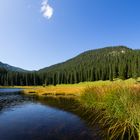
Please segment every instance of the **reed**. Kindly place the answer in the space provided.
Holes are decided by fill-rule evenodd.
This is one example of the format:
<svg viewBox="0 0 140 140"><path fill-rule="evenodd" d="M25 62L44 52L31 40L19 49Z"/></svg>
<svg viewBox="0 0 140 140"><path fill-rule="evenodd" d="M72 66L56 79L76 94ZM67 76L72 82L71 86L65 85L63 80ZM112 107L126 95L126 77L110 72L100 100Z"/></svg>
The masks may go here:
<svg viewBox="0 0 140 140"><path fill-rule="evenodd" d="M113 85L96 87L97 86L92 87L88 87L81 96L80 100L82 105L88 110L93 110L93 114L96 114L96 117L91 117L92 115L89 116L93 122L98 121L102 127L106 129L108 134L108 139L113 140L122 139L140 139L140 87L138 86L129 86L115 85L111 84Z"/></svg>

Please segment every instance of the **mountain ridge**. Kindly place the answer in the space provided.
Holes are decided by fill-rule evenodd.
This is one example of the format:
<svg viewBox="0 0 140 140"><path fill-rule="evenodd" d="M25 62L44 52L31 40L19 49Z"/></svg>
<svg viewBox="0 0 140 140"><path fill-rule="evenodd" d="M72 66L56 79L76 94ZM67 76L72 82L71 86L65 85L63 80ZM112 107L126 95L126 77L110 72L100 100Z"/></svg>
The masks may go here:
<svg viewBox="0 0 140 140"><path fill-rule="evenodd" d="M58 63L42 68L38 70L33 70L36 71L40 71L38 72L43 71L49 69L53 67L58 67L56 66L62 65L71 61L74 59L75 59L82 56L82 55L86 55L93 52L100 53L100 51L107 51L116 49L133 51L140 51L139 49L134 50L125 46L121 45L123 46L112 46L101 48L96 49L88 50L79 54L78 55L67 60L63 62ZM0 61L0 68L4 68L9 71L22 72L30 72L28 71L33 72L30 70L26 70L22 68L15 66L13 66L11 65Z"/></svg>
<svg viewBox="0 0 140 140"><path fill-rule="evenodd" d="M102 53L99 51L110 51L115 49L119 49L119 52L121 50L134 51L136 51L132 49L125 46L108 46L110 47L106 47L97 49L88 50L79 54L78 55L67 60L66 61L55 64L48 67L44 67L44 68L37 70L40 71L44 71L53 67L58 67L56 66L62 65L71 61L74 59L78 59L77 58L82 56L87 55L90 53Z"/></svg>
<svg viewBox="0 0 140 140"><path fill-rule="evenodd" d="M96 49L94 49L88 50L79 54L78 55L67 60L63 62L58 63L42 68L38 70L33 70L36 71L41 71L49 69L53 67L57 67L56 66L64 64L73 60L74 59L75 59L84 55L88 55L88 54L93 52L100 53L100 51L112 51L110 50L114 51L114 49L121 49L118 51L122 50L133 51L140 51L139 49L134 50L125 46L121 45L123 46L112 46ZM33 72L30 70L26 70L22 68L15 66L13 66L11 65L0 61L0 68L4 68L9 71L22 72L28 72L26 71L30 72L28 71Z"/></svg>
<svg viewBox="0 0 140 140"><path fill-rule="evenodd" d="M4 63L0 61L0 68L3 68L7 70L7 71L20 72L25 72L29 71L18 67L17 67Z"/></svg>

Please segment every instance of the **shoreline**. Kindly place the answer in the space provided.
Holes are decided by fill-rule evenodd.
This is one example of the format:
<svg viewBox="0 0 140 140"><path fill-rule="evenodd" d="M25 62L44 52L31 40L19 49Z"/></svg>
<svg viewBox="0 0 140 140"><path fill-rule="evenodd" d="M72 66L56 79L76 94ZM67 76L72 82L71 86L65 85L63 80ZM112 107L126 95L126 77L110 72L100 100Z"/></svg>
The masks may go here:
<svg viewBox="0 0 140 140"><path fill-rule="evenodd" d="M117 79L113 81L101 81L87 82L83 82L75 84L62 84L54 86L53 85L45 86L0 86L0 88L12 88L23 89L22 93L23 92L25 94L35 94L39 96L65 96L63 97L69 96L73 96L77 97L84 93L85 89L86 89L90 87L100 87L111 86L109 87L116 85L121 86L125 86L129 87L132 86L137 85L136 81L133 79L131 78L127 80L123 80Z"/></svg>
<svg viewBox="0 0 140 140"><path fill-rule="evenodd" d="M128 79L130 80L121 81L119 80L111 82L109 81L87 82L77 84L61 85L51 86L53 85L42 87L44 86L16 86L0 87L1 88L16 88L23 89L21 93L28 95L34 95L40 98L48 97L52 97L58 100L59 99L65 98L69 99L74 97L74 99L78 99L79 103L79 108L85 110L84 114L87 118L91 120L91 124L95 124L93 123L98 121L102 129L106 128L108 132L108 136L113 138L117 137L118 139L123 138L127 135L128 139L135 138L136 138L140 140L139 132L140 134L140 123L139 119L140 113L140 105L139 101L140 97L140 83L135 81L134 79ZM128 131L130 131L130 134L128 134ZM89 116L89 112L91 113Z"/></svg>

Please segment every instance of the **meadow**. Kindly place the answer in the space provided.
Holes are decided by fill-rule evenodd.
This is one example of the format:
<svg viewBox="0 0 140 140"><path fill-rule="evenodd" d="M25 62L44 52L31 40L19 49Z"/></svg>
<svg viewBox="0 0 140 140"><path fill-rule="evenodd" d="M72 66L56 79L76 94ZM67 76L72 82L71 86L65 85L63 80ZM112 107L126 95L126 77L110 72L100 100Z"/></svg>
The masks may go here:
<svg viewBox="0 0 140 140"><path fill-rule="evenodd" d="M83 82L76 84L62 84L54 86L53 85L45 86L14 86L14 88L22 88L24 89L24 93L29 94L34 93L41 96L42 95L53 95L51 96L58 95L71 95L78 96L82 94L86 88L91 87L100 87L111 86L111 87L115 85L120 85L121 87L121 85L129 87L129 86L133 86L137 85L140 78L137 79L137 82L136 80L131 78L132 79L125 80L115 79L113 82L108 80L109 81L103 81L87 82Z"/></svg>

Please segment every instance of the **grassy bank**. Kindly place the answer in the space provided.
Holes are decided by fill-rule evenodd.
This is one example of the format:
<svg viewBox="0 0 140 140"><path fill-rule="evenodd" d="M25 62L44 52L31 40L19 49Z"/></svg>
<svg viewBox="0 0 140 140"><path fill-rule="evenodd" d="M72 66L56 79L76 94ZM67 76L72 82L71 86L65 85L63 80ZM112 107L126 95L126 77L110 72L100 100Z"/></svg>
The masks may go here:
<svg viewBox="0 0 140 140"><path fill-rule="evenodd" d="M98 121L101 126L105 131L108 135L107 139L112 140L122 139L132 140L130 139L136 140L140 139L140 83L133 79L128 79L130 80L121 81L123 80L117 80L113 82L108 81L88 82L81 83L72 85L59 85L55 86L39 87L34 87L27 89L25 89L24 93L25 91L28 95L30 93L34 93L38 95L57 96L57 95L62 96L66 95L64 96L73 95L78 96L79 102L80 100L81 105L80 107L84 108L85 112L85 114L84 115L88 117L90 123L93 124ZM89 113L90 112L90 115L88 115Z"/></svg>
<svg viewBox="0 0 140 140"><path fill-rule="evenodd" d="M84 108L88 111L89 110L93 110L94 115L96 110L96 117L92 119L90 115L89 118L91 119L91 123L97 121L99 122L102 127L102 128L106 129L106 131L108 134L110 140L125 139L130 140L128 139L133 139L137 140L140 139L140 86L138 85L113 85L111 86L106 86L98 87L96 86L87 88L84 92L81 97L81 103Z"/></svg>
<svg viewBox="0 0 140 140"><path fill-rule="evenodd" d="M85 82L77 84L69 85L61 85L51 86L41 87L43 86L26 87L20 86L22 87L13 87L16 88L24 88L24 93L29 94L35 94L41 96L46 96L44 97L51 96L56 97L63 96L67 97L72 96L76 96L80 103L81 104L80 109L84 109L85 110L83 115L85 115L91 124L91 125L98 121L100 125L108 135L107 139L112 140L118 140L124 139L128 140L131 139L136 140L140 139L140 83L137 81L133 79L126 80L124 81L118 79L112 82L108 81L89 82Z"/></svg>

